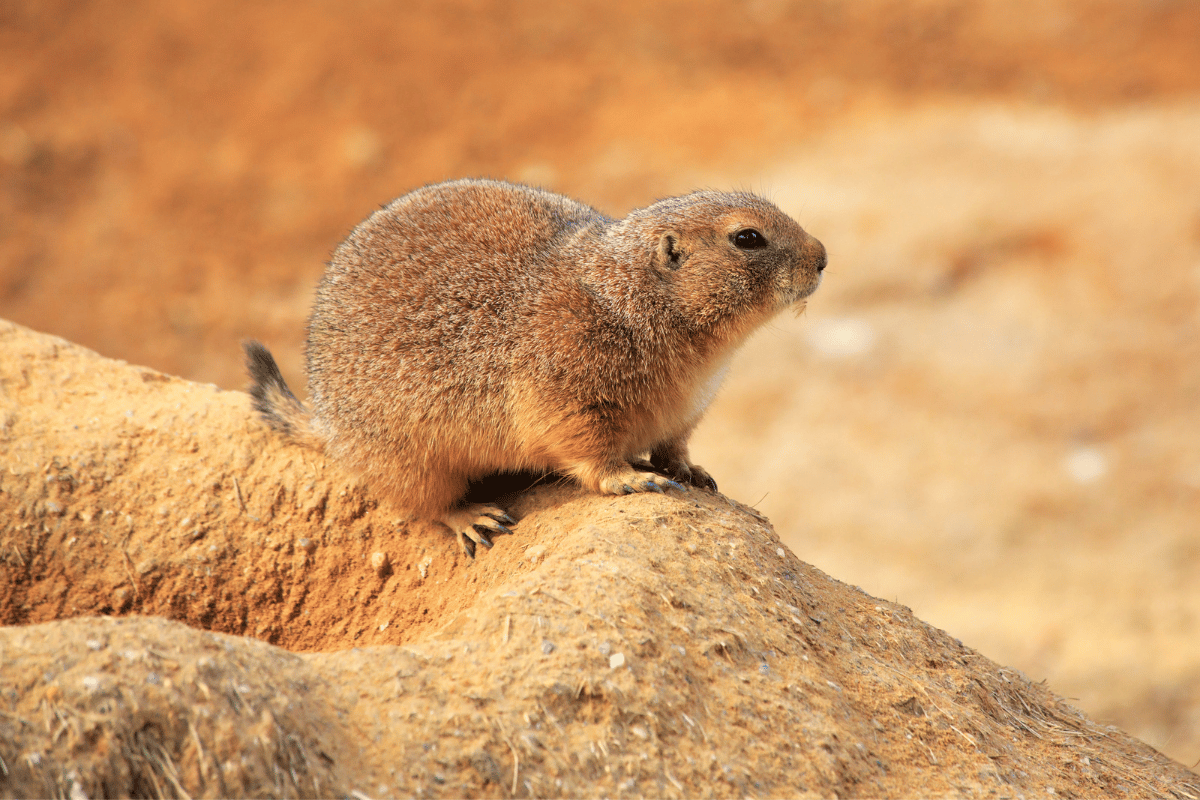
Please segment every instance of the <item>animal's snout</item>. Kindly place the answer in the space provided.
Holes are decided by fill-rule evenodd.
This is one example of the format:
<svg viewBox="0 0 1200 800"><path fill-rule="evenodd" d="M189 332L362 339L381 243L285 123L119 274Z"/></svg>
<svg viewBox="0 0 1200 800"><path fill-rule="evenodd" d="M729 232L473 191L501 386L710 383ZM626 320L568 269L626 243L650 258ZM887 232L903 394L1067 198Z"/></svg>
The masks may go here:
<svg viewBox="0 0 1200 800"><path fill-rule="evenodd" d="M818 273L822 272L827 265L827 253L823 244L814 238L810 238L810 245L814 251L811 256L812 261Z"/></svg>

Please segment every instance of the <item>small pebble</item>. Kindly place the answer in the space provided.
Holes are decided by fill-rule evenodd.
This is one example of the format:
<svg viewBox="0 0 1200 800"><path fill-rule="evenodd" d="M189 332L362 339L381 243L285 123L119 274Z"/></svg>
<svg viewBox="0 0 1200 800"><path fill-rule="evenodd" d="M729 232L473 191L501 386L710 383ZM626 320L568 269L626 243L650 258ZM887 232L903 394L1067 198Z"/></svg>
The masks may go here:
<svg viewBox="0 0 1200 800"><path fill-rule="evenodd" d="M387 553L379 551L372 553L370 560L371 566L378 575L382 576L387 572L390 562L390 560Z"/></svg>
<svg viewBox="0 0 1200 800"><path fill-rule="evenodd" d="M307 553L312 554L316 548L316 544L311 540L307 538L301 538L296 541L296 546Z"/></svg>
<svg viewBox="0 0 1200 800"><path fill-rule="evenodd" d="M626 660L623 653L614 653L609 659L610 669L616 669L625 665Z"/></svg>
<svg viewBox="0 0 1200 800"><path fill-rule="evenodd" d="M556 648L554 644L548 640L544 640L542 644L542 650L544 654L549 654L553 652Z"/></svg>

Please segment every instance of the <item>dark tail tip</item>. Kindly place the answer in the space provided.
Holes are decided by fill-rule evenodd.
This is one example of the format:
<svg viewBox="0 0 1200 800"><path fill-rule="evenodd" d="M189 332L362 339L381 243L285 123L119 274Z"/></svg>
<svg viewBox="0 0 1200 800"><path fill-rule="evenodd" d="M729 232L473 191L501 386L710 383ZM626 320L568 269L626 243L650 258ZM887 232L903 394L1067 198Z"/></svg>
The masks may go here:
<svg viewBox="0 0 1200 800"><path fill-rule="evenodd" d="M253 399L254 408L269 422L277 426L282 422L278 409L271 400L273 394L283 397L299 406L300 404L287 385L275 360L267 348L258 341L250 340L243 343L243 348L246 356L245 365L253 382L248 391Z"/></svg>

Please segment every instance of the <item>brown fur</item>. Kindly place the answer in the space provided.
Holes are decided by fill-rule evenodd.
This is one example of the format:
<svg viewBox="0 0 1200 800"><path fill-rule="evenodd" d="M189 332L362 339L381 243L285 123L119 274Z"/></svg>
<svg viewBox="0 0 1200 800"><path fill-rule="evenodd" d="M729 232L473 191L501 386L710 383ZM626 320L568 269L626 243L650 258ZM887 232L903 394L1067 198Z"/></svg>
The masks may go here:
<svg viewBox="0 0 1200 800"><path fill-rule="evenodd" d="M501 471L554 470L571 475L591 491L615 494L677 486L668 477L643 470L647 453L654 468L685 484L716 487L706 472L690 461L687 443L735 351L755 328L816 290L825 261L825 248L773 205L751 194L704 192L666 199L615 221L576 201L538 189L487 180L464 180L429 186L403 196L368 218L338 247L321 283L309 323L307 358L312 417L287 389L264 347L248 345L256 406L272 426L300 440L320 442L334 459L362 473L395 505L486 543L480 529L505 530L503 510L462 504L468 481ZM766 247L741 250L732 237L748 227L766 236Z"/></svg>

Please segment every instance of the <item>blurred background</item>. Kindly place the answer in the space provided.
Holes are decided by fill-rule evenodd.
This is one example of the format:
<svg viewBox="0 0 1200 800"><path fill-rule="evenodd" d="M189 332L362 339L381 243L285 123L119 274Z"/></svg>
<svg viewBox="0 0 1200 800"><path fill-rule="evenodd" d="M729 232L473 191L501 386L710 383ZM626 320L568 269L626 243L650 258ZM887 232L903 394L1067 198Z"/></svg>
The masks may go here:
<svg viewBox="0 0 1200 800"><path fill-rule="evenodd" d="M256 336L274 348L292 385L303 387L302 346L310 296L334 245L377 206L415 186L454 177L492 175L569 193L616 217L659 197L701 187L750 189L769 196L828 246L831 266L804 316L782 318L747 346L692 447L729 495L765 511L798 556L871 594L898 601L990 657L1047 683L1098 720L1118 725L1190 767L1200 760L1200 5L1193 0L753 0L749 2L511 2L7 0L0 4L0 316L116 357L229 389L243 386L239 340Z"/></svg>

